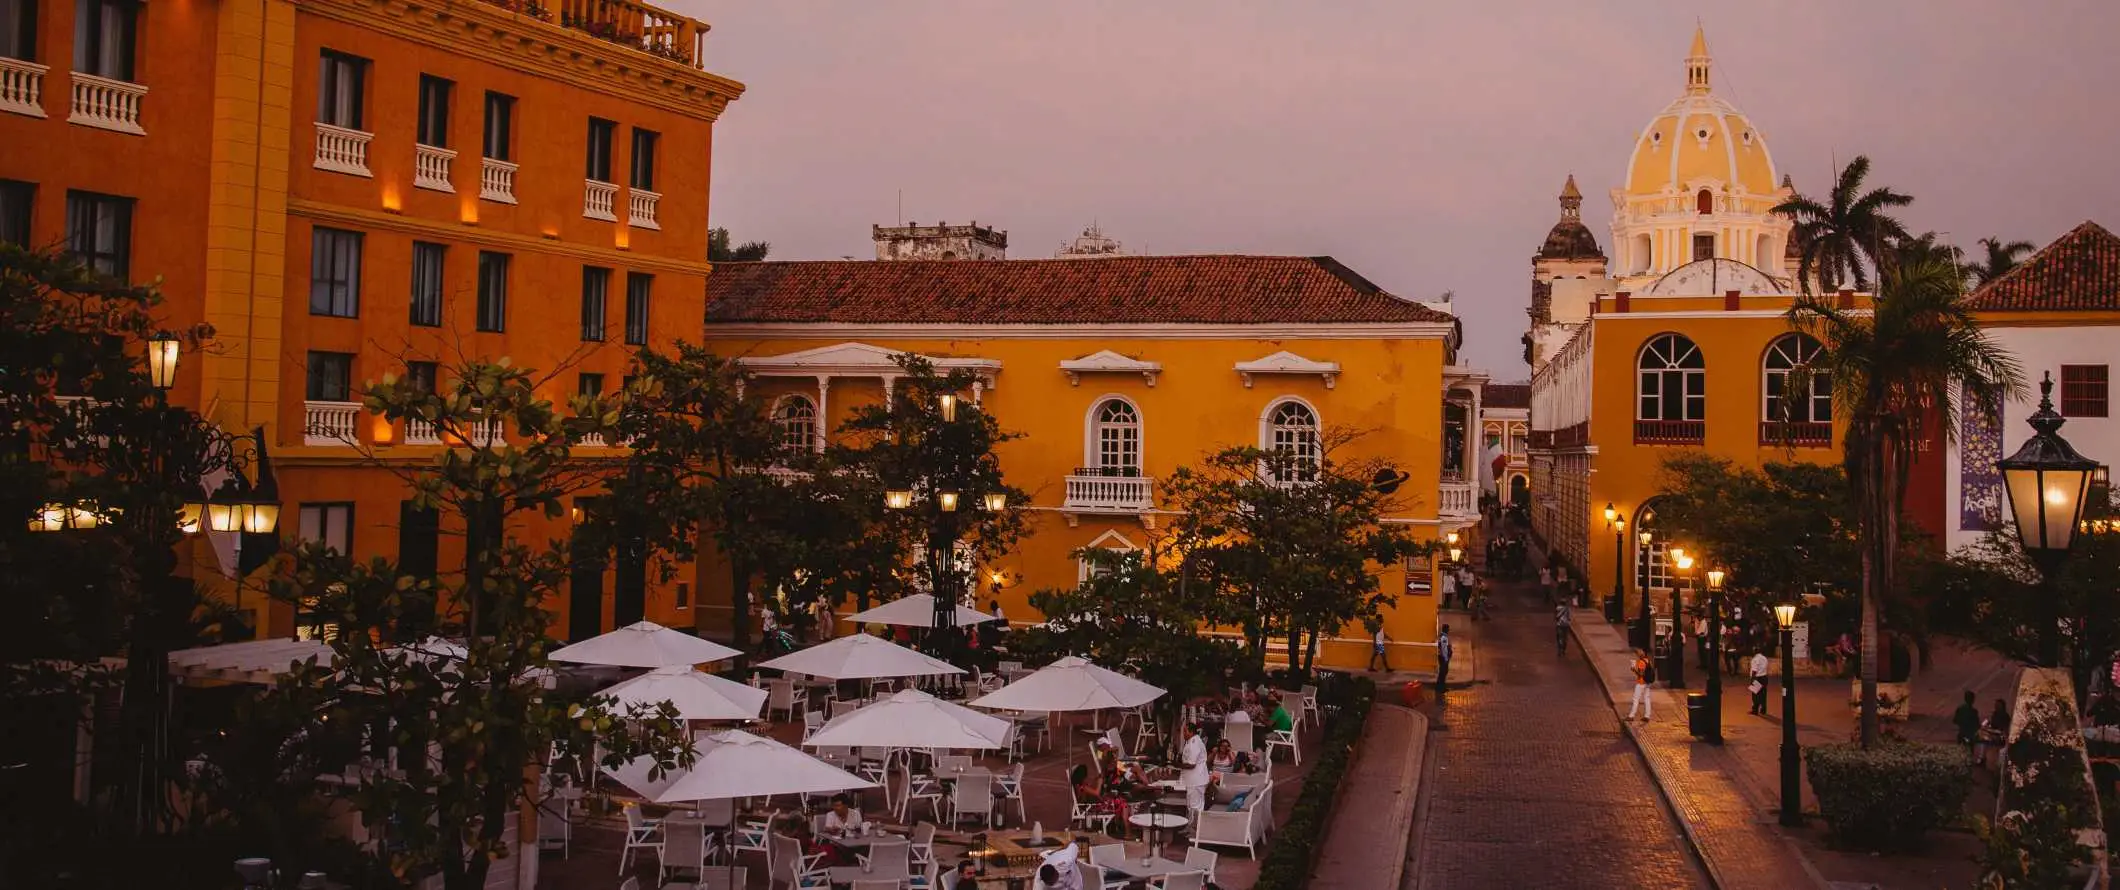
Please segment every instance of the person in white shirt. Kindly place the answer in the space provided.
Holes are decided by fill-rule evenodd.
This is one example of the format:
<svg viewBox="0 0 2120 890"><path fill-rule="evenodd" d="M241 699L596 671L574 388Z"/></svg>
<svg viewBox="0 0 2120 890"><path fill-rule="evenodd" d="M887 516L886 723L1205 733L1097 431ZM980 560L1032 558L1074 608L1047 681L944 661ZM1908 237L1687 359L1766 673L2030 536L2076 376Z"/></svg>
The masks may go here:
<svg viewBox="0 0 2120 890"><path fill-rule="evenodd" d="M1391 670L1388 658L1387 646L1389 639L1384 630L1381 621L1375 627L1373 638L1373 652L1368 669L1372 671L1377 670L1380 662L1383 671L1387 672Z"/></svg>
<svg viewBox="0 0 2120 890"><path fill-rule="evenodd" d="M1442 603L1442 608L1446 610L1452 608L1457 592L1457 584L1455 572L1443 572L1440 579Z"/></svg>
<svg viewBox="0 0 2120 890"><path fill-rule="evenodd" d="M1766 689L1769 667L1769 660L1765 651L1755 652L1749 663L1749 672L1751 681L1748 687L1752 695L1751 714L1763 716L1767 715L1767 702Z"/></svg>
<svg viewBox="0 0 2120 890"><path fill-rule="evenodd" d="M857 809L853 809L847 796L840 795L833 798L830 810L824 814L822 821L824 832L828 835L843 835L851 832L863 824L862 813Z"/></svg>
<svg viewBox="0 0 2120 890"><path fill-rule="evenodd" d="M1205 795L1210 779L1208 751L1195 723L1185 723L1183 730L1183 742L1180 757L1184 770L1181 782L1185 790L1188 808L1196 812L1203 810L1206 804Z"/></svg>
<svg viewBox="0 0 2120 890"><path fill-rule="evenodd" d="M1077 861L1080 855L1080 845L1077 841L1062 849L1045 854L1039 872L1040 887L1052 890L1084 890L1083 878L1077 866Z"/></svg>

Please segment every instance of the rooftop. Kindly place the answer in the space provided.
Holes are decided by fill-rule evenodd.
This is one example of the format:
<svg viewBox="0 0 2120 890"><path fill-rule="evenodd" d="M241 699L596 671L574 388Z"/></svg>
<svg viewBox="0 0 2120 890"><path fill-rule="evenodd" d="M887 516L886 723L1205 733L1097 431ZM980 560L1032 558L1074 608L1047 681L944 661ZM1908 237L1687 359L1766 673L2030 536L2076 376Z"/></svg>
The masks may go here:
<svg viewBox="0 0 2120 890"><path fill-rule="evenodd" d="M1488 383L1483 386L1481 399L1483 407L1494 408L1528 408L1530 403L1531 387L1530 383Z"/></svg>
<svg viewBox="0 0 2120 890"><path fill-rule="evenodd" d="M2101 310L2120 310L2120 238L2092 221L2085 221L2007 272L1975 290L1966 305L1977 311Z"/></svg>
<svg viewBox="0 0 2120 890"><path fill-rule="evenodd" d="M1195 255L1006 260L973 263L941 261L808 261L717 264L708 280L709 323L779 322L784 323L1122 324L1453 323L1452 316L1390 294L1330 257Z"/></svg>

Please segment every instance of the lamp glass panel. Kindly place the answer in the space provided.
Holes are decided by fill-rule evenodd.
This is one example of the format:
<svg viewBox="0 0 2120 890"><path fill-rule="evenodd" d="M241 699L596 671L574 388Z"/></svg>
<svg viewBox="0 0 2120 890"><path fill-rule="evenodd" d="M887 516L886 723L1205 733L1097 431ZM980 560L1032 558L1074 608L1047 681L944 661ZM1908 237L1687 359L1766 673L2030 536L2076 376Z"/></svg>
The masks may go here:
<svg viewBox="0 0 2120 890"><path fill-rule="evenodd" d="M209 503L206 510L209 529L219 532L231 532L238 531L242 524L241 510L238 505L225 503Z"/></svg>
<svg viewBox="0 0 2120 890"><path fill-rule="evenodd" d="M185 534L195 534L202 530L205 508L205 503L198 501L188 501L180 506L177 522L179 530Z"/></svg>
<svg viewBox="0 0 2120 890"><path fill-rule="evenodd" d="M1795 622L1796 605L1792 603L1776 604L1774 608L1778 627L1783 630L1792 630Z"/></svg>
<svg viewBox="0 0 2120 890"><path fill-rule="evenodd" d="M957 509L959 494L953 491L944 491L937 494L937 502L940 509L945 512L952 512Z"/></svg>
<svg viewBox="0 0 2120 890"><path fill-rule="evenodd" d="M280 506L276 504L260 503L248 505L244 519L244 531L251 533L268 534L275 532L280 512Z"/></svg>
<svg viewBox="0 0 2120 890"><path fill-rule="evenodd" d="M1000 492L992 492L984 495L984 502L986 510L998 512L1007 508L1007 494Z"/></svg>
<svg viewBox="0 0 2120 890"><path fill-rule="evenodd" d="M172 337L158 337L149 340L147 344L147 359L151 382L156 388L166 390L173 387L180 353L180 342Z"/></svg>

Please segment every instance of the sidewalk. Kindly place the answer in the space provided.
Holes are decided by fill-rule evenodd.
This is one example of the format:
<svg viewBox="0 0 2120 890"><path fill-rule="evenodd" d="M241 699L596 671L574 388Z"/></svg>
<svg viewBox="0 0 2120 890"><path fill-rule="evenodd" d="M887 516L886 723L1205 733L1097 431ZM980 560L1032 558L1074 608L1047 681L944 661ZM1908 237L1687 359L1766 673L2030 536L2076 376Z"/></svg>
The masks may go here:
<svg viewBox="0 0 2120 890"><path fill-rule="evenodd" d="M1356 756L1344 778L1309 886L1318 890L1364 890L1399 887L1406 863L1427 738L1428 718L1419 712L1380 700L1373 708Z"/></svg>

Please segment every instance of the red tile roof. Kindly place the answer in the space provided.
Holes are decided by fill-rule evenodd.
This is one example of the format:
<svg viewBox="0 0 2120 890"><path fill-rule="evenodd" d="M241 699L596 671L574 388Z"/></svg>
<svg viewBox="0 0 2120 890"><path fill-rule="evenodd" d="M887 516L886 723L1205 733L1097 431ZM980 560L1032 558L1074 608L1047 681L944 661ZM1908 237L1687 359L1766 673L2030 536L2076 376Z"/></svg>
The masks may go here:
<svg viewBox="0 0 2120 890"><path fill-rule="evenodd" d="M1481 400L1483 407L1500 408L1529 408L1531 393L1531 385L1526 383L1487 383L1482 388Z"/></svg>
<svg viewBox="0 0 2120 890"><path fill-rule="evenodd" d="M1999 277L1978 288L1968 299L1969 308L1985 311L2070 310L2120 310L2120 238L2092 221L2086 221Z"/></svg>
<svg viewBox="0 0 2120 890"><path fill-rule="evenodd" d="M977 324L1090 324L1175 323L1213 324L1453 322L1454 316L1393 296L1329 257L1203 255L983 261L807 261L716 264L709 278L707 322L936 323Z"/></svg>

